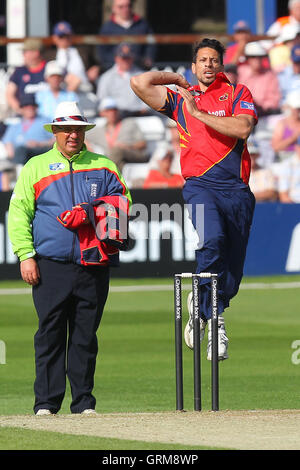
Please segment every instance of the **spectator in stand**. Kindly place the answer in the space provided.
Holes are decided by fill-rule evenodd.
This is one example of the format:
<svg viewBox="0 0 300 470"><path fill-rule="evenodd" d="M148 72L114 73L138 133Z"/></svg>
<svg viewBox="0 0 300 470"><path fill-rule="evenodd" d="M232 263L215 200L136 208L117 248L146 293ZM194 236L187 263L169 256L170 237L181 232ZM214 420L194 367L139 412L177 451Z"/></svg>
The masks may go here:
<svg viewBox="0 0 300 470"><path fill-rule="evenodd" d="M109 20L102 25L99 32L100 35L124 35L128 36L133 35L149 35L153 34L153 30L146 20L137 15L133 11L133 0L112 0L112 14ZM149 68L152 66L155 56L156 46L149 44L134 44L134 51L135 59L141 68ZM98 55L102 66L105 70L113 66L116 48L116 45L102 45L98 47Z"/></svg>
<svg viewBox="0 0 300 470"><path fill-rule="evenodd" d="M44 73L46 62L42 56L43 45L41 41L35 38L31 38L24 41L23 50L24 65L16 67L9 79L6 90L6 99L9 106L15 113L20 114L20 100L24 94L35 94L40 89L45 86Z"/></svg>
<svg viewBox="0 0 300 470"><path fill-rule="evenodd" d="M129 118L121 119L119 110L116 101L108 97L103 99L100 105L99 112L100 116L106 119L105 125L96 127L89 132L87 143L88 150L99 152L109 157L118 167L121 171L125 163L143 163L148 161L149 157L147 153L146 142L144 137L134 118Z"/></svg>
<svg viewBox="0 0 300 470"><path fill-rule="evenodd" d="M295 151L293 155L285 160L280 164L280 169L278 172L278 186L279 198L280 202L285 203L300 203L300 139L298 139L295 147Z"/></svg>
<svg viewBox="0 0 300 470"><path fill-rule="evenodd" d="M106 97L112 97L116 102L122 118L130 116L141 116L147 114L150 110L134 93L131 88L130 83L131 77L142 72L142 70L134 64L134 47L130 44L122 43L116 48L115 64L108 70L100 76L97 88L97 97L101 106L101 101Z"/></svg>
<svg viewBox="0 0 300 470"><path fill-rule="evenodd" d="M90 92L91 88L86 70L85 65L77 49L72 46L72 40L73 30L71 24L65 21L61 21L55 25L53 29L53 41L56 47L56 60L63 69L65 74L65 79L68 91L76 91L80 88Z"/></svg>
<svg viewBox="0 0 300 470"><path fill-rule="evenodd" d="M11 162L7 160L0 160L0 192L8 191L13 188L11 188L12 182L12 180L15 175L15 165Z"/></svg>
<svg viewBox="0 0 300 470"><path fill-rule="evenodd" d="M276 122L273 133L272 140L272 147L281 160L295 151L295 145L300 136L300 88L289 93L284 104L284 117Z"/></svg>
<svg viewBox="0 0 300 470"><path fill-rule="evenodd" d="M274 72L279 73L283 71L286 67L292 65L291 54L291 50L295 44L299 44L300 40L300 25L292 25L286 24L283 28L280 36L276 39L275 44L269 51L268 53L271 67Z"/></svg>
<svg viewBox="0 0 300 470"><path fill-rule="evenodd" d="M2 140L5 145L8 157L16 164L20 164L24 165L31 157L47 151L53 146L53 138L49 139L49 134L44 130L43 125L46 122L45 119L37 115L37 106L33 95L26 94L22 96L20 103L20 110L22 117L20 122L8 125Z"/></svg>
<svg viewBox="0 0 300 470"><path fill-rule="evenodd" d="M251 92L253 97L258 116L267 116L271 114L276 114L280 113L280 101L281 97L278 79L275 73L270 69L265 69L263 62L267 56L267 52L263 46L258 42L249 42L245 48L245 55L247 59L247 64L241 65L238 68L238 82L247 86Z"/></svg>
<svg viewBox="0 0 300 470"><path fill-rule="evenodd" d="M234 43L229 45L226 50L224 57L224 65L228 64L232 64L239 65L245 62L246 58L244 52L246 44L250 42L251 36L251 31L250 27L247 22L243 20L239 20L238 22L234 24L233 29L233 35Z"/></svg>
<svg viewBox="0 0 300 470"><path fill-rule="evenodd" d="M251 172L249 181L249 185L251 190L255 196L257 202L277 201L278 197L276 186L276 181L275 177L270 168L263 168L258 164L258 160L260 156L259 148L257 144L254 139L250 140L249 138L247 145L251 160Z"/></svg>
<svg viewBox="0 0 300 470"><path fill-rule="evenodd" d="M269 28L267 31L267 35L276 37L280 36L281 33L284 26L288 24L291 25L300 25L300 0L289 0L288 4L289 14L288 16L281 17L276 20Z"/></svg>
<svg viewBox="0 0 300 470"><path fill-rule="evenodd" d="M278 73L278 79L280 88L281 96L281 106L285 103L288 93L295 90L300 90L300 44L297 44L292 47L291 54L292 65L285 67L282 72Z"/></svg>
<svg viewBox="0 0 300 470"><path fill-rule="evenodd" d="M47 83L47 88L40 90L36 93L36 100L38 107L38 114L43 117L47 120L52 120L54 116L57 105L61 102L70 101L77 101L78 99L76 93L71 91L67 91L64 86L64 70L58 62L54 61L49 61L46 66L44 75Z"/></svg>
<svg viewBox="0 0 300 470"><path fill-rule="evenodd" d="M144 189L159 188L165 188L176 187L183 188L184 180L181 174L176 174L171 171L172 164L174 156L174 148L167 143L163 142L158 144L157 148L154 152L149 163L149 172L144 182L143 187Z"/></svg>

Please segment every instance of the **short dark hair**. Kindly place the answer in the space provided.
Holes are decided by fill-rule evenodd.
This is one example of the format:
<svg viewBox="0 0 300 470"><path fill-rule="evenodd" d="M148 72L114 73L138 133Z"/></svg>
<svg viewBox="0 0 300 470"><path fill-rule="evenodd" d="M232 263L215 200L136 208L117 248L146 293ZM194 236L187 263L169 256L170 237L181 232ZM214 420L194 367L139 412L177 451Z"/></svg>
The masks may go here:
<svg viewBox="0 0 300 470"><path fill-rule="evenodd" d="M196 63L197 55L198 51L203 48L209 48L213 49L217 51L219 55L221 64L223 65L223 56L225 52L225 48L222 43L215 39L204 38L199 42L195 43L193 47L192 60L193 63Z"/></svg>

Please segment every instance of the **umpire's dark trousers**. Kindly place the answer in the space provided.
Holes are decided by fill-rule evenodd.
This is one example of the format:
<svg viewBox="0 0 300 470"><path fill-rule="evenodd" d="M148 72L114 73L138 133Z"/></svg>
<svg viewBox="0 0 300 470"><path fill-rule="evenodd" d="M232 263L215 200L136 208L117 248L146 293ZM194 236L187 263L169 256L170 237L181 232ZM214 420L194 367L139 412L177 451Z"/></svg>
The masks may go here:
<svg viewBox="0 0 300 470"><path fill-rule="evenodd" d="M60 409L65 393L67 376L71 386L72 402L70 408L72 413L79 413L86 409L95 409L96 399L92 394L98 345L96 333L101 319L109 288L109 267L88 267L67 263L62 263L42 258L37 260L40 271L40 283L33 287L33 299L39 320L39 326L34 338L36 371L36 378L34 386L35 398L34 409L35 413L40 409L48 409L55 413Z"/></svg>

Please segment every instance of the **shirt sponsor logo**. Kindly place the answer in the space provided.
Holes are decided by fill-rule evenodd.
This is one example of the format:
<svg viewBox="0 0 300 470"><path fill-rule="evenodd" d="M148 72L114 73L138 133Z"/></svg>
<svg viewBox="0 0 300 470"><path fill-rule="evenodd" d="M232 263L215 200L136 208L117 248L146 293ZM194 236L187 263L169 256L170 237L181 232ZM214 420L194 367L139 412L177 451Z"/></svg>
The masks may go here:
<svg viewBox="0 0 300 470"><path fill-rule="evenodd" d="M240 105L242 109L247 109L255 111L255 109L254 104L249 102L243 101L241 101L241 105Z"/></svg>
<svg viewBox="0 0 300 470"><path fill-rule="evenodd" d="M225 110L219 110L215 111L208 111L208 114L212 114L218 116L226 116L226 114Z"/></svg>
<svg viewBox="0 0 300 470"><path fill-rule="evenodd" d="M60 162L61 163L55 163L49 164L49 168L51 171L55 171L64 169L65 168L65 164Z"/></svg>

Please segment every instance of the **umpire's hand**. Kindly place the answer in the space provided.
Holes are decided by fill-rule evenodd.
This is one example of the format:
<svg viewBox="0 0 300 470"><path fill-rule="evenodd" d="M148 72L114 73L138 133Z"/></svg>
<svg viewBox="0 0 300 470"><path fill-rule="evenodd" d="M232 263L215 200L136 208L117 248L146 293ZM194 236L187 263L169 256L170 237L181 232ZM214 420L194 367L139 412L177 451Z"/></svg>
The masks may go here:
<svg viewBox="0 0 300 470"><path fill-rule="evenodd" d="M39 269L36 260L33 258L29 258L20 262L20 268L22 279L27 283L34 286L38 284L39 283L40 275Z"/></svg>

